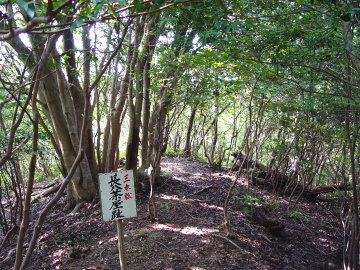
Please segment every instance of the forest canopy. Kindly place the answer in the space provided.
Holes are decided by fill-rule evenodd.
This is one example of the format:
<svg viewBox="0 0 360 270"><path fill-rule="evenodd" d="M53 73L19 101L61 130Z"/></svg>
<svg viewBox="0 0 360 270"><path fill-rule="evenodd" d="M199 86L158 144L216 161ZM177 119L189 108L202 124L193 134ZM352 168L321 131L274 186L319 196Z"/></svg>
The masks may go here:
<svg viewBox="0 0 360 270"><path fill-rule="evenodd" d="M346 265L354 270L359 263L359 202L360 46L360 5L358 1L324 0L271 1L147 0L38 1L10 0L0 2L0 147L1 229L4 236L15 227L19 236L14 269L25 269L46 216L65 191L68 210L77 211L85 203L98 199L97 174L118 169L123 161L125 169L135 170L137 191L149 194L149 215L152 220L156 217L154 194L149 192L159 179L161 156L166 155L180 155L205 161L215 167L233 167L232 153L237 152L235 160L242 156L242 164L236 164L251 178L256 178L256 164L260 164L273 174L271 185L275 190L280 184L274 180L278 174L289 178L289 195L300 185L303 190L323 186L342 186L343 190L318 197L324 201L341 201L347 210L345 216ZM22 258L23 244L28 225L34 182L61 177L59 191L40 216L26 253ZM9 205L13 210L10 215L3 214Z"/></svg>

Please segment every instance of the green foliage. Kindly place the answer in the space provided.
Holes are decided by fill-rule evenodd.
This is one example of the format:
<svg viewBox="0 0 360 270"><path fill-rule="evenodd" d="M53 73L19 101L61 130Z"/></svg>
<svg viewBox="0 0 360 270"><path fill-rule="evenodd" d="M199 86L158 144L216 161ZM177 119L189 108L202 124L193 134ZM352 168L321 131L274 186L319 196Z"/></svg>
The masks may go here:
<svg viewBox="0 0 360 270"><path fill-rule="evenodd" d="M127 5L127 1L125 0L91 0L91 4L87 4L83 0L83 5L78 13L70 27L71 31L73 31L77 28L84 24L86 22L93 21L97 21L99 16L104 9L105 4L108 10L117 17L117 16L112 4L115 3L122 5ZM133 3L135 10L140 10L142 6L141 2L138 0L134 0Z"/></svg>
<svg viewBox="0 0 360 270"><path fill-rule="evenodd" d="M256 206L265 205L269 203L267 201L263 201L260 199L250 194L245 194L240 196L236 195L233 197L235 200L239 200L243 207L242 209L243 209L244 214L248 216L251 215L252 212L254 207Z"/></svg>
<svg viewBox="0 0 360 270"><path fill-rule="evenodd" d="M135 11L137 12L141 11L141 10L144 6L144 4L139 0L134 0L133 2L134 8L135 6Z"/></svg>
<svg viewBox="0 0 360 270"><path fill-rule="evenodd" d="M160 203L160 207L167 210L168 209L170 208L169 204L165 203Z"/></svg>
<svg viewBox="0 0 360 270"><path fill-rule="evenodd" d="M276 203L272 203L271 202L270 207L275 211L279 210L281 206L280 203L274 202Z"/></svg>
<svg viewBox="0 0 360 270"><path fill-rule="evenodd" d="M214 118L218 119L218 139L213 163L220 165L222 151L230 152L237 149L242 143L241 139L248 127L251 132L251 139L247 145L254 145L254 156L265 164L273 158L273 166L286 173L291 173L291 160L302 157L299 166L305 179L338 179L339 174L348 174L349 168L348 154L343 149L347 148L344 120L347 116L351 123L351 133L355 134L358 129L360 93L357 69L352 67L353 79L345 75L346 61L344 55L342 20L344 13L354 24L354 55L359 56L359 32L356 25L360 7L353 1L313 1L309 0L287 1L217 1L193 1L163 10L155 33L160 36L151 65L151 91L152 109L162 101L158 94L167 86L170 112L185 106L175 125L181 132L187 128L190 108L197 107L192 136L193 157L205 161L202 141L209 147L215 135L211 125ZM113 47L117 45L119 34L114 25L120 25L125 22L118 18L118 8L129 4L124 0L93 0L77 2L67 8L69 19L72 15L71 31L86 23L95 23L104 15L117 17L117 21L105 21L96 25L96 43L109 39L109 49L105 45L92 44L91 81L95 76L102 59L106 60ZM110 85L117 79L122 82L127 63L127 45L119 52L117 65L111 64L110 71L104 75L98 86L99 98L94 96L94 114L98 114L101 129L105 126L106 117L112 112ZM24 66L18 59L9 57L9 61L0 60L9 69L2 69L0 76L19 85L18 80ZM33 1L13 0L24 15L30 18L47 13L45 2L36 2L36 11ZM151 11L166 4L163 0L147 1L136 0L131 2L133 6L126 15L147 10ZM51 159L52 148L44 131L40 128L39 161ZM12 101L4 105L1 111L7 131L11 128L16 102ZM32 134L32 123L26 118L18 130L15 146ZM248 211L253 205L266 203L248 194L237 198ZM26 163L31 153L31 147L28 143L16 155ZM83 65L83 51L79 47L76 51L78 67ZM66 62L71 52L60 52L58 64ZM80 68L69 73L82 81L83 70ZM2 87L0 93L0 103L11 97ZM0 135L1 148L5 148L7 144L6 136ZM180 155L182 151L174 151L168 147L166 155ZM314 164L320 160L324 157L321 172ZM67 68L64 64L53 65L52 69ZM53 1L55 9L64 1ZM292 218L303 217L294 210ZM346 92L347 87L352 88L351 98ZM56 19L59 26L63 18L59 15ZM8 47L3 46L0 52L5 53ZM217 111L227 108L220 116ZM75 32L75 41L81 40ZM99 130L98 136L102 135L103 130ZM24 93L30 89L24 86Z"/></svg>
<svg viewBox="0 0 360 270"><path fill-rule="evenodd" d="M299 208L291 208L288 214L289 217L297 220L303 222L309 222L310 218L310 217L304 214L303 213Z"/></svg>
<svg viewBox="0 0 360 270"><path fill-rule="evenodd" d="M17 0L15 1L23 12L31 19L35 16L35 12L34 1L27 1L21 0Z"/></svg>
<svg viewBox="0 0 360 270"><path fill-rule="evenodd" d="M170 147L167 147L165 154L164 154L165 156L174 157L183 155L183 151L179 150L175 150Z"/></svg>

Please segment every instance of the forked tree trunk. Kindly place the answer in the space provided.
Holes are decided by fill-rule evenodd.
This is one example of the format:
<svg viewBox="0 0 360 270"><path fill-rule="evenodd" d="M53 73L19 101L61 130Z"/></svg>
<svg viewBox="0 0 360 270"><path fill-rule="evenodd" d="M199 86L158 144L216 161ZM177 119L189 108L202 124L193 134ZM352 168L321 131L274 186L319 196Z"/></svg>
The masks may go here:
<svg viewBox="0 0 360 270"><path fill-rule="evenodd" d="M155 33L159 16L145 18L143 21L138 21L135 31L134 43L133 48L134 52L130 64L131 75L129 90L128 94L129 112L130 123L128 140L126 152L126 161L125 168L134 170L135 182L138 191L140 187L137 168L138 166L138 160L137 160L140 141L140 127L142 123L143 131L141 153L142 161L141 168L141 172L144 172L148 163L147 161L148 139L148 128L150 104L150 73L150 64L154 50L155 45L158 37ZM135 103L132 101L135 96ZM143 116L142 113L143 108L144 109ZM142 118L143 123L140 122Z"/></svg>
<svg viewBox="0 0 360 270"><path fill-rule="evenodd" d="M43 110L54 130L55 137L59 144L66 170L69 171L76 157L76 152L78 148L79 133L78 118L74 104L83 104L82 95L71 95L66 91L70 89L68 81L67 82L60 70L60 66L56 66L56 63L48 60L48 65L44 65L42 73L43 75L39 85L39 96L43 106ZM87 158L85 158L77 170L72 180L72 184L68 186L67 193L68 203L67 207L70 208L85 201L91 201L96 194L95 183ZM10 45L20 54L28 53L30 58L31 68L38 62L42 53L43 49L40 45L45 41L38 36L31 39L34 50L34 58L32 58L30 53L20 39L9 40Z"/></svg>

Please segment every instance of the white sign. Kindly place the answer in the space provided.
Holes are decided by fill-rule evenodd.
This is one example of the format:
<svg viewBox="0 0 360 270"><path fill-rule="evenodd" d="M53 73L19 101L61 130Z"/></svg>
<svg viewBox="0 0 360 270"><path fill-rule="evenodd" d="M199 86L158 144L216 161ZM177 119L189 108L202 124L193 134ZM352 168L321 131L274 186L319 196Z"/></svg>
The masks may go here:
<svg viewBox="0 0 360 270"><path fill-rule="evenodd" d="M103 221L110 221L133 217L137 216L136 210L136 206L135 193L133 172L131 169L126 171L120 171L108 173L98 174L102 211Z"/></svg>

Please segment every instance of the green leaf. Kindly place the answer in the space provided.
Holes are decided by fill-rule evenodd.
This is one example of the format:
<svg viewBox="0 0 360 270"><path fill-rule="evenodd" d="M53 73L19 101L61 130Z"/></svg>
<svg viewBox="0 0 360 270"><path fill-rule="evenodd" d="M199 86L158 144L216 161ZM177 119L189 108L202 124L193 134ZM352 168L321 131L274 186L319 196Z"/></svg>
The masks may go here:
<svg viewBox="0 0 360 270"><path fill-rule="evenodd" d="M144 5L138 0L134 0L133 4L136 12L142 11L140 10L142 9Z"/></svg>
<svg viewBox="0 0 360 270"><path fill-rule="evenodd" d="M95 7L92 12L93 16L95 16L95 18L102 9L103 9L104 3L105 2L100 2L102 3L97 3Z"/></svg>
<svg viewBox="0 0 360 270"><path fill-rule="evenodd" d="M72 24L71 23L70 30L73 31L77 28L81 26L86 20L86 18L82 17L77 18Z"/></svg>
<svg viewBox="0 0 360 270"><path fill-rule="evenodd" d="M24 11L31 20L35 15L35 9L33 5L34 2L32 1L16 0L16 2L22 11Z"/></svg>
<svg viewBox="0 0 360 270"><path fill-rule="evenodd" d="M222 0L215 0L216 3L220 6L226 11L227 10L225 5L224 4Z"/></svg>
<svg viewBox="0 0 360 270"><path fill-rule="evenodd" d="M119 3L121 5L127 6L125 5L127 5L127 1L125 0L114 0L114 2Z"/></svg>

